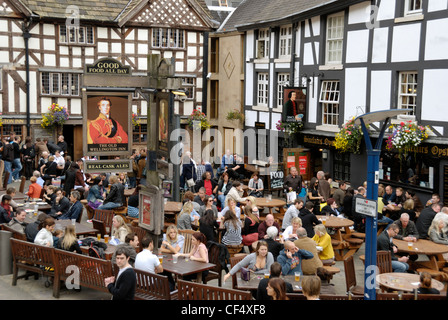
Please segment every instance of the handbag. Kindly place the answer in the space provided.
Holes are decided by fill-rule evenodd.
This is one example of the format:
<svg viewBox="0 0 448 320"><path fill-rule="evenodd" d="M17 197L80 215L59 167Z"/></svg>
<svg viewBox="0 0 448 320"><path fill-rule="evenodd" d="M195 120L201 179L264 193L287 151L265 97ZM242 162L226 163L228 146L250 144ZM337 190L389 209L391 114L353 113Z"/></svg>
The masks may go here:
<svg viewBox="0 0 448 320"><path fill-rule="evenodd" d="M250 279L250 269L248 268L242 267L240 271L241 279L244 281L249 281Z"/></svg>
<svg viewBox="0 0 448 320"><path fill-rule="evenodd" d="M195 184L194 180L192 179L194 178L191 178L187 180L187 186L189 187L193 187Z"/></svg>

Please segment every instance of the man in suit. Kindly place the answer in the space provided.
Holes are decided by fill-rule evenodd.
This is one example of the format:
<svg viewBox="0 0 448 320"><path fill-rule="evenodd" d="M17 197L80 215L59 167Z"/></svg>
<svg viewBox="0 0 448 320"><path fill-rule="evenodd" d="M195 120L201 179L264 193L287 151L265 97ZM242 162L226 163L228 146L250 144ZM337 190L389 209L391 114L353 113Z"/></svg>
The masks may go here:
<svg viewBox="0 0 448 320"><path fill-rule="evenodd" d="M133 300L135 295L136 285L136 274L129 262L130 254L126 247L121 247L116 249L116 253L115 260L119 270L117 278L113 276L105 279L105 285L113 296L112 300Z"/></svg>

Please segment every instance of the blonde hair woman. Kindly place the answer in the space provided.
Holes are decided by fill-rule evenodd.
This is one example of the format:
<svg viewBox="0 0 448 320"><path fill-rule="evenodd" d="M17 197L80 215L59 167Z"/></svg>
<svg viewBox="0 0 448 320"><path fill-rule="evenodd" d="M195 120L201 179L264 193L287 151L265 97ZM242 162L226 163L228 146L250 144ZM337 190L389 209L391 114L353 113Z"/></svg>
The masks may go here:
<svg viewBox="0 0 448 320"><path fill-rule="evenodd" d="M65 227L64 235L58 242L57 247L60 249L65 250L71 252L75 252L79 254L82 254L76 235L75 226L73 225L69 225Z"/></svg>
<svg viewBox="0 0 448 320"><path fill-rule="evenodd" d="M325 264L330 264L335 261L334 260L334 251L331 242L331 238L329 234L327 232L325 225L321 224L314 226L315 233L314 237L312 239L316 242L316 246L321 247L321 251L319 247L318 249L319 253L318 254L321 261Z"/></svg>
<svg viewBox="0 0 448 320"><path fill-rule="evenodd" d="M179 253L183 253L183 247L185 239L183 235L180 235L176 226L174 225L169 225L167 228L166 232L163 236L163 239L161 247L161 252L164 253L171 253L175 254Z"/></svg>
<svg viewBox="0 0 448 320"><path fill-rule="evenodd" d="M177 227L179 230L192 229L191 224L199 220L200 216L199 215L194 209L193 204L191 201L186 201L188 202L185 202L180 213L179 214L177 222Z"/></svg>
<svg viewBox="0 0 448 320"><path fill-rule="evenodd" d="M126 224L124 220L121 216L117 215L115 215L112 221L112 230L111 234L115 239L119 240L120 244L125 242L126 235L131 232L131 230Z"/></svg>
<svg viewBox="0 0 448 320"><path fill-rule="evenodd" d="M286 240L293 240L298 239L297 232L300 227L302 227L302 222L301 218L297 217L295 217L291 219L291 225L287 227L283 233L283 238Z"/></svg>

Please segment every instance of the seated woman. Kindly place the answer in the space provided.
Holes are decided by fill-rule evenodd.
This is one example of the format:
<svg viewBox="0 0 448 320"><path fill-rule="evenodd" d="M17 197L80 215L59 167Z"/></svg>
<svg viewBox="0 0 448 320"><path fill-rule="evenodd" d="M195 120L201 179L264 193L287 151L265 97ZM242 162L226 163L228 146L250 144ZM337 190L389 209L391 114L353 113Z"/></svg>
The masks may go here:
<svg viewBox="0 0 448 320"><path fill-rule="evenodd" d="M207 241L215 241L216 234L215 230L219 229L219 225L215 217L214 211L210 209L209 209L205 211L204 215L202 215L199 221L199 231L205 235L207 239Z"/></svg>
<svg viewBox="0 0 448 320"><path fill-rule="evenodd" d="M441 244L448 245L448 236L446 233L446 226L447 228L446 222L442 219L444 218L437 218L439 219L434 218L428 230L428 233L430 240L436 243Z"/></svg>
<svg viewBox="0 0 448 320"><path fill-rule="evenodd" d="M196 232L192 234L192 250L188 253L181 253L177 255L182 256L188 258L192 261L202 262L205 263L209 263L208 250L206 246L207 242L206 236L200 232ZM182 279L187 280L191 280L196 278L198 276L195 274L188 276L186 276ZM202 272L202 277L205 278L208 274L208 270Z"/></svg>
<svg viewBox="0 0 448 320"><path fill-rule="evenodd" d="M53 185L48 185L43 196L43 201L47 202L48 204L52 205L53 202L56 197L55 190L56 192L57 187Z"/></svg>
<svg viewBox="0 0 448 320"><path fill-rule="evenodd" d="M240 245L242 242L241 228L242 228L241 220L236 216L234 210L228 210L225 214L221 219L221 223L226 230L222 237L221 242L225 245Z"/></svg>
<svg viewBox="0 0 448 320"><path fill-rule="evenodd" d="M268 244L264 241L258 241L255 251L247 256L233 267L224 277L223 280L224 282L231 276L237 273L240 269L244 267L249 269L253 272L259 274L263 274L270 271L271 266L274 262L274 258L272 254L268 250Z"/></svg>
<svg viewBox="0 0 448 320"><path fill-rule="evenodd" d="M39 231L36 236L34 240L34 243L40 245L49 247L53 247L54 242L53 237L53 233L55 226L55 219L51 217L47 217L44 221L42 221L38 228L39 228Z"/></svg>
<svg viewBox="0 0 448 320"><path fill-rule="evenodd" d="M126 235L131 232L131 230L127 225L124 220L120 215L115 215L113 219L112 220L112 229L111 234L112 238L111 243L116 244L124 243L126 238Z"/></svg>
<svg viewBox="0 0 448 320"><path fill-rule="evenodd" d="M212 196L205 195L204 201L205 205L201 206L198 213L199 213L200 217L203 217L206 211L208 210L212 210L214 215L214 218L217 219L218 217L218 210L216 206L214 204L214 200Z"/></svg>
<svg viewBox="0 0 448 320"><path fill-rule="evenodd" d="M437 289L436 288L432 288L432 279L431 274L430 274L427 272L422 272L420 275L420 282L418 290L418 294L440 294L440 291Z"/></svg>
<svg viewBox="0 0 448 320"><path fill-rule="evenodd" d="M391 212L390 218L394 220L394 221L399 219L402 213L407 213L409 216L410 220L415 222L416 220L416 212L414 206L414 200L412 199L407 199L403 204L400 211L395 211L395 210Z"/></svg>
<svg viewBox="0 0 448 320"><path fill-rule="evenodd" d="M169 253L174 254L179 253L183 253L183 247L185 239L184 236L179 234L177 227L173 225L169 225L167 228L166 232L163 236L162 244L160 248L161 252L164 253Z"/></svg>
<svg viewBox="0 0 448 320"><path fill-rule="evenodd" d="M12 197L6 194L2 197L0 205L1 207L0 211L1 213L0 219L0 223L9 223L14 216L13 208L10 204Z"/></svg>
<svg viewBox="0 0 448 320"><path fill-rule="evenodd" d="M30 184L28 192L25 194L31 199L39 199L41 194L42 188L37 182L37 178L34 176L33 175L30 179L31 184Z"/></svg>
<svg viewBox="0 0 448 320"><path fill-rule="evenodd" d="M241 231L242 237L242 241L245 246L251 246L254 242L258 240L258 227L260 223L259 216L259 210L257 207L245 206L244 210L245 216L242 232Z"/></svg>
<svg viewBox="0 0 448 320"><path fill-rule="evenodd" d="M222 211L218 213L218 218L220 219L225 215L227 211L231 210L236 213L234 214L238 217L242 216L241 215L241 209L236 205L236 201L233 199L229 199L228 201L228 205L225 207L224 207Z"/></svg>
<svg viewBox="0 0 448 320"><path fill-rule="evenodd" d="M232 183L230 180L228 172L224 172L221 176L218 182L217 190L215 194L215 195L218 199L220 208L224 208L225 206L225 200L227 195L229 191L232 187Z"/></svg>
<svg viewBox="0 0 448 320"><path fill-rule="evenodd" d="M316 246L321 247L317 249L319 253L318 252L319 257L323 264L332 264L334 261L334 251L331 242L331 238L326 229L325 225L319 224L314 227L315 233L314 237L311 239L316 242Z"/></svg>
<svg viewBox="0 0 448 320"><path fill-rule="evenodd" d="M264 186L261 178L260 180L257 172L253 173L250 180L249 181L248 186L249 192L249 196L253 196L258 198L263 197Z"/></svg>
<svg viewBox="0 0 448 320"><path fill-rule="evenodd" d="M283 239L285 240L289 240L293 241L297 239L298 239L297 232L297 231L301 226L302 228L302 222L301 218L297 217L294 217L291 221L291 225L287 227L283 233Z"/></svg>
<svg viewBox="0 0 448 320"><path fill-rule="evenodd" d="M75 252L79 254L82 254L81 248L80 248L76 234L74 225L69 225L65 227L65 231L63 236L62 238L58 240L57 247L59 249L65 250L71 252Z"/></svg>
<svg viewBox="0 0 448 320"><path fill-rule="evenodd" d="M181 211L178 216L177 225L178 229L181 230L188 229L192 229L192 224L197 224L198 221L200 217L198 213L193 209L193 204L190 200L184 203L184 204Z"/></svg>
<svg viewBox="0 0 448 320"><path fill-rule="evenodd" d="M338 206L334 198L328 198L327 201L327 205L324 206L321 210L321 214L324 215L329 215L338 216L339 214L338 209L337 211Z"/></svg>
<svg viewBox="0 0 448 320"><path fill-rule="evenodd" d="M97 176L93 181L93 183L91 187L88 192L87 198L88 204L93 210L98 209L99 206L102 205L104 199L104 195L101 190L102 180L100 176Z"/></svg>
<svg viewBox="0 0 448 320"><path fill-rule="evenodd" d="M128 216L134 218L138 218L139 216L139 195L138 193L130 196L128 200L128 213L127 211Z"/></svg>

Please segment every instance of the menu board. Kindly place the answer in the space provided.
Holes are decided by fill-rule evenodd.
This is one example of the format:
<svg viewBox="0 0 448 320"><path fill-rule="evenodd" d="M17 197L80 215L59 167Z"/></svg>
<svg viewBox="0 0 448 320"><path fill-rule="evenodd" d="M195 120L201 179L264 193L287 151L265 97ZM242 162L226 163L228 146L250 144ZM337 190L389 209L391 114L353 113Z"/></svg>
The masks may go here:
<svg viewBox="0 0 448 320"><path fill-rule="evenodd" d="M283 165L281 164L271 164L269 168L269 176L268 174L269 180L269 186L270 190L278 190L283 188L284 174L283 169Z"/></svg>

